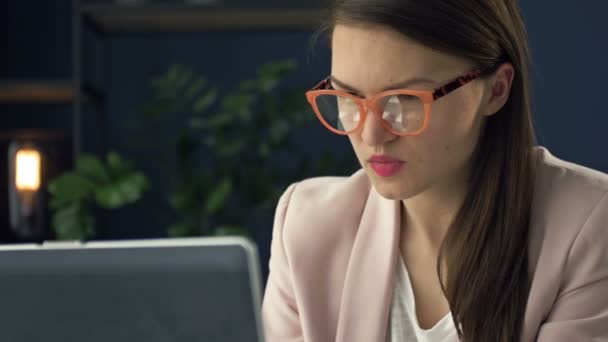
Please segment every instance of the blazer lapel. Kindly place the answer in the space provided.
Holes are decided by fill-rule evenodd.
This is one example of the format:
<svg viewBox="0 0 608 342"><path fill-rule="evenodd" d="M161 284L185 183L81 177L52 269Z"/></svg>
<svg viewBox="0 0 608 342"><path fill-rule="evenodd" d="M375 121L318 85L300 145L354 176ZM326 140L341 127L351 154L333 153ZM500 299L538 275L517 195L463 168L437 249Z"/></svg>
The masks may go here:
<svg viewBox="0 0 608 342"><path fill-rule="evenodd" d="M394 285L394 270L399 252L400 201L389 200L382 197L371 188L367 203L363 212L349 261L346 276L341 302L337 329L336 342L359 342L382 341L386 339L388 317Z"/></svg>

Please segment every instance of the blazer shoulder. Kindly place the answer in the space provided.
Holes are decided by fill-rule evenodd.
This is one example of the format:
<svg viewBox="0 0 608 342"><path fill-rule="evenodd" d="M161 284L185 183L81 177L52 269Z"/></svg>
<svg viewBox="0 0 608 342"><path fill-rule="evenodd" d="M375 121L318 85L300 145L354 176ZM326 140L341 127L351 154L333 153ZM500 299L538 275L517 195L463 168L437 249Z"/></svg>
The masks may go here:
<svg viewBox="0 0 608 342"><path fill-rule="evenodd" d="M535 195L537 205L539 201L549 205L548 209L553 209L564 205L564 203L568 203L570 210L588 209L598 202L608 191L608 174L587 167L562 160L552 155L545 148L540 148L536 149L537 161Z"/></svg>
<svg viewBox="0 0 608 342"><path fill-rule="evenodd" d="M531 231L532 235L531 246L536 251L532 254L537 256L542 250L562 251L564 259L568 252L581 232L585 229L589 233L595 230L598 240L607 241L608 224L601 224L593 218L599 215L608 216L608 174L556 158L543 148L536 149L537 157L536 181L532 209ZM599 225L600 226L589 229L589 225ZM540 247L544 244L546 248ZM603 236L600 231L604 232Z"/></svg>
<svg viewBox="0 0 608 342"><path fill-rule="evenodd" d="M608 192L608 174L580 165L560 159L554 156L547 150L541 147L536 149L537 161L537 185L544 186L543 190L550 189L558 194L565 191L564 195L571 194L567 191L573 188L579 188L583 193L590 194L588 193L600 194Z"/></svg>

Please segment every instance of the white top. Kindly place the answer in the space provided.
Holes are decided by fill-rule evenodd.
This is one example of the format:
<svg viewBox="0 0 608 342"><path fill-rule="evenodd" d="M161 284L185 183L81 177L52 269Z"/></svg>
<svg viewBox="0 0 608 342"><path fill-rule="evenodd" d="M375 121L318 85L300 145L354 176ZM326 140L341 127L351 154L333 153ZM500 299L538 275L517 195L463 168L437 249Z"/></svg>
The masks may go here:
<svg viewBox="0 0 608 342"><path fill-rule="evenodd" d="M428 330L420 328L416 314L415 300L408 273L403 259L400 257L397 267L396 274L396 283L391 307L387 338L386 342L458 342L457 334L450 312L444 317L434 326Z"/></svg>

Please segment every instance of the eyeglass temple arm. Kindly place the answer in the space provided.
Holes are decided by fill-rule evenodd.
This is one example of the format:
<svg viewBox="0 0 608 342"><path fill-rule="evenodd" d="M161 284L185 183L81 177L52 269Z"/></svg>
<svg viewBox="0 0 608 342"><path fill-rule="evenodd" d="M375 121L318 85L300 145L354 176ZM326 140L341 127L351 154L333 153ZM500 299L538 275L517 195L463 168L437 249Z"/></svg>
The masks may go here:
<svg viewBox="0 0 608 342"><path fill-rule="evenodd" d="M479 69L459 77L452 81L437 89L433 93L433 100L436 100L444 96L469 83L483 75L491 73L498 69L498 68L502 62L500 62L493 65L483 69Z"/></svg>

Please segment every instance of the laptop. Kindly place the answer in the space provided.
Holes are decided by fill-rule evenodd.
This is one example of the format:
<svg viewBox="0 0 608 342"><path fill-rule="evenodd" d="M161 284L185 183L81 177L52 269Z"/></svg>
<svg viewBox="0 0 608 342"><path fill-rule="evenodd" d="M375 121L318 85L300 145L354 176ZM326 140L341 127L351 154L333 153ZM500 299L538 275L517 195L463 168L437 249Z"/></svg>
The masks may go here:
<svg viewBox="0 0 608 342"><path fill-rule="evenodd" d="M255 245L245 238L226 237L73 243L48 243L41 245L24 245L0 246L0 340L14 342L62 341L112 342L197 342L263 342L260 312L261 300L261 286L259 262Z"/></svg>

